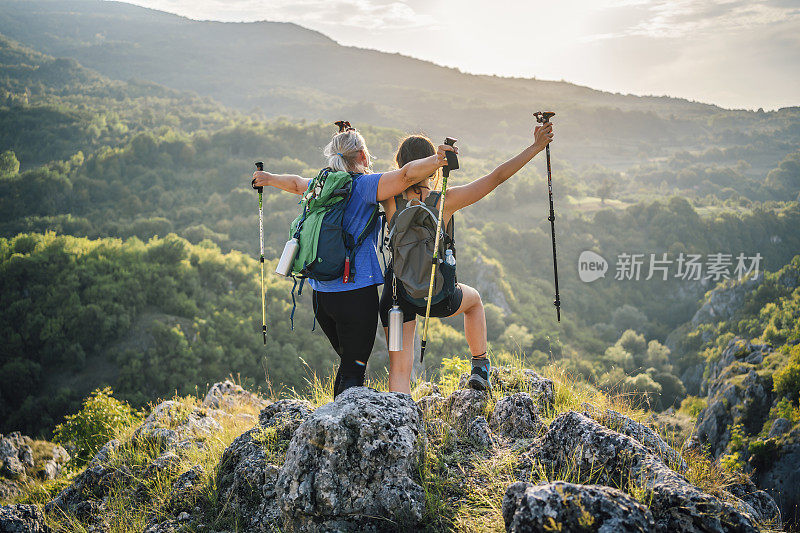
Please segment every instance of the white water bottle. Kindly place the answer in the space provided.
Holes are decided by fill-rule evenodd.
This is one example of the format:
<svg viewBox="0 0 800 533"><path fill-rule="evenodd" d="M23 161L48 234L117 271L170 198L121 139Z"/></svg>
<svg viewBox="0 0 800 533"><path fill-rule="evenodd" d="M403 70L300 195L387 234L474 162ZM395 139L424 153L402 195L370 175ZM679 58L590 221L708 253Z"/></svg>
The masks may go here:
<svg viewBox="0 0 800 533"><path fill-rule="evenodd" d="M403 343L402 335L403 329L403 313L397 304L395 303L389 311L388 316L388 350L392 352L397 352L402 351Z"/></svg>
<svg viewBox="0 0 800 533"><path fill-rule="evenodd" d="M279 275L288 277L291 273L291 269L295 259L299 250L299 240L293 236L286 244L275 271Z"/></svg>
<svg viewBox="0 0 800 533"><path fill-rule="evenodd" d="M453 253L452 249L447 249L445 252L445 261L448 265L453 266L457 265L456 264L456 260Z"/></svg>

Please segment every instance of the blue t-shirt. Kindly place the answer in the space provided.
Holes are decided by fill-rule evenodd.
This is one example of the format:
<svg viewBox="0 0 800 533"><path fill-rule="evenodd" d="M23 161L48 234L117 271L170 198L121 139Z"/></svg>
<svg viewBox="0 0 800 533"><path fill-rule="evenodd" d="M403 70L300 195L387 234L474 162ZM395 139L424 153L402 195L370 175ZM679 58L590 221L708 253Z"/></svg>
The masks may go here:
<svg viewBox="0 0 800 533"><path fill-rule="evenodd" d="M325 281L308 280L311 286L315 291L326 292L339 292L352 290L374 285L381 285L384 281L377 254L377 245L381 226L377 223L374 230L355 251L351 264L356 270L354 281L344 284L341 278ZM343 229L357 239L366 227L377 203L377 193L378 183L382 174L367 174L354 177L353 187L349 201L344 213Z"/></svg>

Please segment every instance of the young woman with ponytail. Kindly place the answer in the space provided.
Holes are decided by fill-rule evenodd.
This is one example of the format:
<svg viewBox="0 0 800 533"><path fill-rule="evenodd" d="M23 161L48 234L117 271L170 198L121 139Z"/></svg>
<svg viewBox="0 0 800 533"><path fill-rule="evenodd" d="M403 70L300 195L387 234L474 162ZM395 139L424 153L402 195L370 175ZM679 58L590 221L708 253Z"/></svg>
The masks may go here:
<svg viewBox="0 0 800 533"><path fill-rule="evenodd" d="M349 387L363 385L367 361L373 348L378 317L378 295L377 286L383 283L383 277L377 256L377 245L380 228L376 225L375 231L355 250L354 263L357 267L353 280L346 284L340 279L329 281L308 280L313 290L312 301L316 318L341 360L335 379L334 392L335 397ZM352 191L345 211L343 229L352 235L358 235L364 232L378 202L390 199L416 183L422 181L446 164L445 152L454 149L444 144L427 156L401 165L399 169L378 173L372 172L370 155L363 136L352 127L335 135L323 151L330 169L355 173ZM253 175L252 186L257 187L270 186L302 196L311 180L300 176L256 171Z"/></svg>

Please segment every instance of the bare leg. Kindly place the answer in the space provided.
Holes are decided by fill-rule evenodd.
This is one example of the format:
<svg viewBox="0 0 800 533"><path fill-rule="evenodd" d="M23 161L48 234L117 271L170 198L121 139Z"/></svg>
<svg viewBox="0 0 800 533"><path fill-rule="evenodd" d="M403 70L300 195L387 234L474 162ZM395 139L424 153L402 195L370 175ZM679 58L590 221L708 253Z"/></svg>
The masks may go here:
<svg viewBox="0 0 800 533"><path fill-rule="evenodd" d="M465 336L471 352L472 356L479 356L487 353L487 336L486 323L484 309L480 295L477 290L462 283L458 283L462 290L463 296L461 304L458 310L452 316L464 313L464 324Z"/></svg>
<svg viewBox="0 0 800 533"><path fill-rule="evenodd" d="M403 323L403 350L397 352L389 351L389 390L395 392L401 392L410 394L410 380L413 367L414 343L416 320ZM388 343L388 328L384 327L384 332Z"/></svg>

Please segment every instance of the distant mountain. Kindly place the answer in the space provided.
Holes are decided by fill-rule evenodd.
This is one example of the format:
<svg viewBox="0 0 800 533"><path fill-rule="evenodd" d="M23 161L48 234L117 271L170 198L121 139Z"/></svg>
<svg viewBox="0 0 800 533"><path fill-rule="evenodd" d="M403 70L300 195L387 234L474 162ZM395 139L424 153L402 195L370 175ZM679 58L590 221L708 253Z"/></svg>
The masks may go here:
<svg viewBox="0 0 800 533"><path fill-rule="evenodd" d="M9 0L0 11L0 32L52 56L75 58L85 66L118 80L143 79L212 97L225 104L265 117L280 116L318 120L348 119L355 122L429 132L436 139L446 134L460 137L463 145L510 151L530 138L533 125L532 112L544 107L558 110L560 153L576 163L605 163L611 166L624 166L683 149L701 149L709 144L725 146L738 143L753 128L766 132L781 131L789 115L795 121L797 113L786 111L763 114L727 111L714 106L665 97L642 97L607 93L563 82L471 75L405 56L342 46L321 34L292 24L271 22L233 23L198 21L122 3L93 0ZM790 150L779 150L769 159L773 164Z"/></svg>

